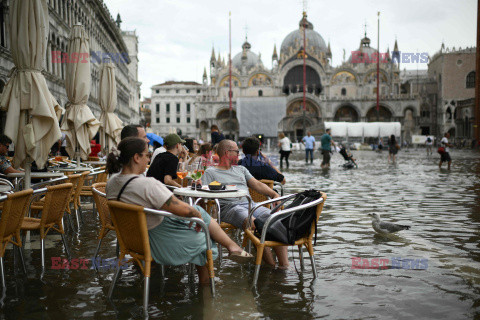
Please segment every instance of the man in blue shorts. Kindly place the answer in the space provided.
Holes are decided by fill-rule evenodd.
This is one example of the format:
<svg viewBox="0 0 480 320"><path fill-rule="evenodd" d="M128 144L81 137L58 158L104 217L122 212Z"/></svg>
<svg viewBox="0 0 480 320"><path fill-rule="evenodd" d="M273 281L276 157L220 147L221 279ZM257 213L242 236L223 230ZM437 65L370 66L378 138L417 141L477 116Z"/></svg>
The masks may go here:
<svg viewBox="0 0 480 320"><path fill-rule="evenodd" d="M261 194L265 195L271 198L276 198L280 196L273 190L253 177L245 167L237 165L238 163L239 148L235 142L231 140L225 139L218 143L217 152L220 159L219 165L214 167L209 167L205 172L202 178L202 184L207 185L214 181L227 185L236 185L237 189L246 191L250 188ZM227 198L225 199L220 199L221 215L221 220L231 224L238 228L245 228L248 216L248 201L244 198ZM279 268L285 269L289 266L287 247L274 247L279 263ZM276 267L276 263L270 250L266 248L263 256L266 263ZM269 215L270 209L264 207L260 207L253 213L253 218L265 215Z"/></svg>

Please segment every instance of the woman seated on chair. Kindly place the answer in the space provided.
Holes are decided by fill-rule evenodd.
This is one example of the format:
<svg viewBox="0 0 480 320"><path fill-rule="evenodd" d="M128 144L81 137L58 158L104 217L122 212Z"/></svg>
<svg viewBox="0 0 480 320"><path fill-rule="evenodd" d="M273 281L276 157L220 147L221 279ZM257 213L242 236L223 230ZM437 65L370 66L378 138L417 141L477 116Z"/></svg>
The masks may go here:
<svg viewBox="0 0 480 320"><path fill-rule="evenodd" d="M142 175L149 162L149 155L148 146L145 140L133 136L122 140L116 149L109 154L107 160L107 169L109 173L121 172L114 176L107 182L106 191L108 200L117 200L149 208L167 211L179 216L188 217L196 217L202 219L207 225L212 239L228 249L230 259L241 262L250 260L253 256L241 249L234 241L230 239L215 221L199 206L191 206L179 200L166 188L164 184L152 177L146 177ZM209 280L206 264L206 242L205 237L198 226L194 227L187 221L148 214L146 217L152 256L157 263L165 265L180 265L193 262L197 267L200 284L208 284ZM219 255L216 246L212 245L214 259Z"/></svg>

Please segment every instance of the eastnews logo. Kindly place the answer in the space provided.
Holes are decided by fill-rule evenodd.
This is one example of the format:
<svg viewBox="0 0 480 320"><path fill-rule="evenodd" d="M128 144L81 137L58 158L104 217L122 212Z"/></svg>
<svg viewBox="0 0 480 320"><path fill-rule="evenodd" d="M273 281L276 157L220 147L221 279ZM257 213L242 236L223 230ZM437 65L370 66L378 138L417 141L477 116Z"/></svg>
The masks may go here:
<svg viewBox="0 0 480 320"><path fill-rule="evenodd" d="M112 53L97 51L92 51L89 53L81 53L75 52L71 54L59 51L52 51L52 63L87 63L89 58L91 58L90 62L93 63L98 63L98 64L110 62L117 63L122 63L127 64L129 59L128 53Z"/></svg>
<svg viewBox="0 0 480 320"><path fill-rule="evenodd" d="M417 270L426 270L428 267L428 259L414 259L399 257L392 257L391 259L385 258L375 258L367 259L369 258L351 257L352 262L351 269L394 269Z"/></svg>
<svg viewBox="0 0 480 320"><path fill-rule="evenodd" d="M360 51L352 51L352 56L351 63L375 63L379 62L382 63L386 63L390 62L390 58L395 62L404 64L407 63L428 63L429 58L427 52L416 53L410 52L395 52L391 57L390 56L389 53L380 53L374 52L369 55Z"/></svg>
<svg viewBox="0 0 480 320"><path fill-rule="evenodd" d="M105 270L116 270L119 260L116 258L101 259L100 257L88 259L77 258L69 260L59 257L52 257L51 260L52 264L50 269L59 270L86 270L90 269ZM126 269L130 264L126 258L121 260L122 263L120 267L122 269Z"/></svg>

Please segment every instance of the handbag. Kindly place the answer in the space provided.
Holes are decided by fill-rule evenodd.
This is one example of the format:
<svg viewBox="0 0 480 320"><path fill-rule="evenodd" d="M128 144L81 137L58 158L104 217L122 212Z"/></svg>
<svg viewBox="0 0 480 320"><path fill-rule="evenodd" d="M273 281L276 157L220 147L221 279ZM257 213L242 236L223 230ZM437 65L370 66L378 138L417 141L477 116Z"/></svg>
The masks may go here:
<svg viewBox="0 0 480 320"><path fill-rule="evenodd" d="M296 240L306 236L310 232L312 223L316 218L316 206L314 206L294 213L280 220L278 220L269 226L266 236L266 241L276 241L289 244L294 244ZM321 193L312 189L296 194L291 204L284 208L287 209L314 201L321 197ZM255 219L254 222L256 229L256 234L260 237L264 225L269 216L264 215ZM281 204L274 208L271 212L274 212L288 200L284 200ZM315 242L316 240L317 229L315 227Z"/></svg>

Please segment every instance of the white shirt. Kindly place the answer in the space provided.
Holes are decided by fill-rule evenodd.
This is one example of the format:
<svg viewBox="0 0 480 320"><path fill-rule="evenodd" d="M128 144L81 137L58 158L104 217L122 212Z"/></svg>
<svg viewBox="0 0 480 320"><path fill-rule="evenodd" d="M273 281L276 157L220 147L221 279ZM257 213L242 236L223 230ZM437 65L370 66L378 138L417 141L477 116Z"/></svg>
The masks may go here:
<svg viewBox="0 0 480 320"><path fill-rule="evenodd" d="M445 152L449 152L449 149L447 145L448 143L448 139L445 137L443 137L441 141L442 146L445 148Z"/></svg>
<svg viewBox="0 0 480 320"><path fill-rule="evenodd" d="M284 151L291 151L290 142L291 144L291 142L288 137L285 137L278 141L281 143L281 150Z"/></svg>

